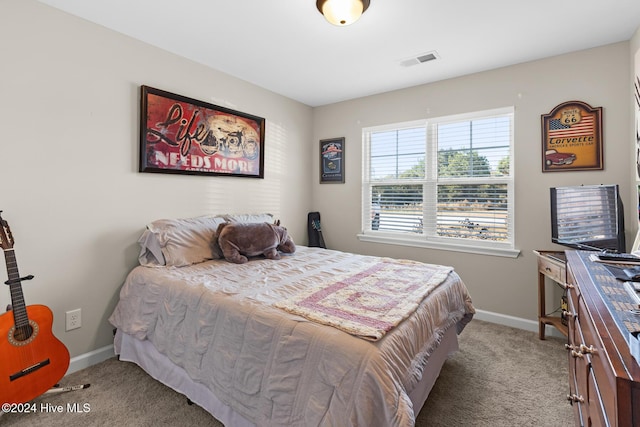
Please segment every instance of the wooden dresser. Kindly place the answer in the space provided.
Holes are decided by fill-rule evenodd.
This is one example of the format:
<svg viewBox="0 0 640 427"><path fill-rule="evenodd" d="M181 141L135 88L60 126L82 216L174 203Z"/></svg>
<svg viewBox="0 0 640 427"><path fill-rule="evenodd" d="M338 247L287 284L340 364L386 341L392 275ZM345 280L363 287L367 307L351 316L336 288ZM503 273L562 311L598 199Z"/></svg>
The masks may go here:
<svg viewBox="0 0 640 427"><path fill-rule="evenodd" d="M631 299L624 292L621 282L617 280L602 263L589 261L589 252L567 251L567 256L568 342L567 347L569 363L570 388L569 399L573 405L576 425L585 426L640 426L640 366L631 354L628 342L629 332L638 327L635 322L640 322L640 315L634 315L629 311Z"/></svg>

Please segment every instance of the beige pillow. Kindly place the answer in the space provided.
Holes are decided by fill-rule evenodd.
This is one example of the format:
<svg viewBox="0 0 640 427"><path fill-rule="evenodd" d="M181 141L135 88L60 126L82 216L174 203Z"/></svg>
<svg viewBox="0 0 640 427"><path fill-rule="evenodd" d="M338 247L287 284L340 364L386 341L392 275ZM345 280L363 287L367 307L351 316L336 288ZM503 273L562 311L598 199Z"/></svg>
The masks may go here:
<svg viewBox="0 0 640 427"><path fill-rule="evenodd" d="M160 265L180 267L203 262L207 260L219 258L219 254L213 249L213 241L218 224L226 222L224 217L214 216L204 216L195 218L181 219L165 219L157 220L148 225L146 230L139 240L141 250L139 258L140 264L149 266Z"/></svg>
<svg viewBox="0 0 640 427"><path fill-rule="evenodd" d="M258 214L228 214L223 216L229 222L254 223L261 223L265 222L269 223L273 223L273 215L268 213L262 213Z"/></svg>

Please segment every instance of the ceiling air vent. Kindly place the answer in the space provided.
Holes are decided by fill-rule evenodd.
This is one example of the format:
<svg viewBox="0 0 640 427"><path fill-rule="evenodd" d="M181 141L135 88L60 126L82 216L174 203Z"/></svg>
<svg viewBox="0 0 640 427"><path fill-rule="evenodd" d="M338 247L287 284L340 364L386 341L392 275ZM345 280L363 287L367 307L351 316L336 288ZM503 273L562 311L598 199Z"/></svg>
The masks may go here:
<svg viewBox="0 0 640 427"><path fill-rule="evenodd" d="M434 60L437 58L435 54L433 53L427 53L429 54L422 55L416 58L420 63L428 62L429 61Z"/></svg>
<svg viewBox="0 0 640 427"><path fill-rule="evenodd" d="M432 61L438 59L439 57L436 51L431 51L414 57L403 60L400 63L401 65L406 67L416 65L423 63Z"/></svg>

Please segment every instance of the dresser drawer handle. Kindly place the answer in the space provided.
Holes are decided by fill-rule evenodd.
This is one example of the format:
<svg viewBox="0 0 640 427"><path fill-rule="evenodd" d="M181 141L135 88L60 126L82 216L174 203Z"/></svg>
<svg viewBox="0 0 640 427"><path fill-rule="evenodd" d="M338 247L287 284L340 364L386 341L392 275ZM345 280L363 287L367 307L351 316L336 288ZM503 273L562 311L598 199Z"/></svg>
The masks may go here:
<svg viewBox="0 0 640 427"><path fill-rule="evenodd" d="M576 352L575 350L571 350L571 353L572 357L577 358L583 358L584 356L585 355L581 352Z"/></svg>
<svg viewBox="0 0 640 427"><path fill-rule="evenodd" d="M591 344L588 348L586 345L582 344L580 346L580 352L583 353L588 353L593 354L597 353L597 349L594 348Z"/></svg>
<svg viewBox="0 0 640 427"><path fill-rule="evenodd" d="M576 402L583 403L584 403L584 398L581 396L574 394L570 394L572 395L567 395L567 400L568 400L572 403Z"/></svg>

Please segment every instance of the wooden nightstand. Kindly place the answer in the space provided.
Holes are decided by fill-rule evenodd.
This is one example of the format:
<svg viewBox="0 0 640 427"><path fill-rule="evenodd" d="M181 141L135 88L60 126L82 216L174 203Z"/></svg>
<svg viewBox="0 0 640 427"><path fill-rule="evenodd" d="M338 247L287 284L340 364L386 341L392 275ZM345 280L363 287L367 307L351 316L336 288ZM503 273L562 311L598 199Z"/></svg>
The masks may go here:
<svg viewBox="0 0 640 427"><path fill-rule="evenodd" d="M538 273L538 310L539 332L539 339L545 340L545 327L547 324L553 326L566 336L568 335L568 330L567 326L563 324L561 316L550 316L546 314L545 301L545 292L546 278L550 279L564 289L566 289L566 257L564 252L560 251L552 251L536 250L533 252L537 255Z"/></svg>

